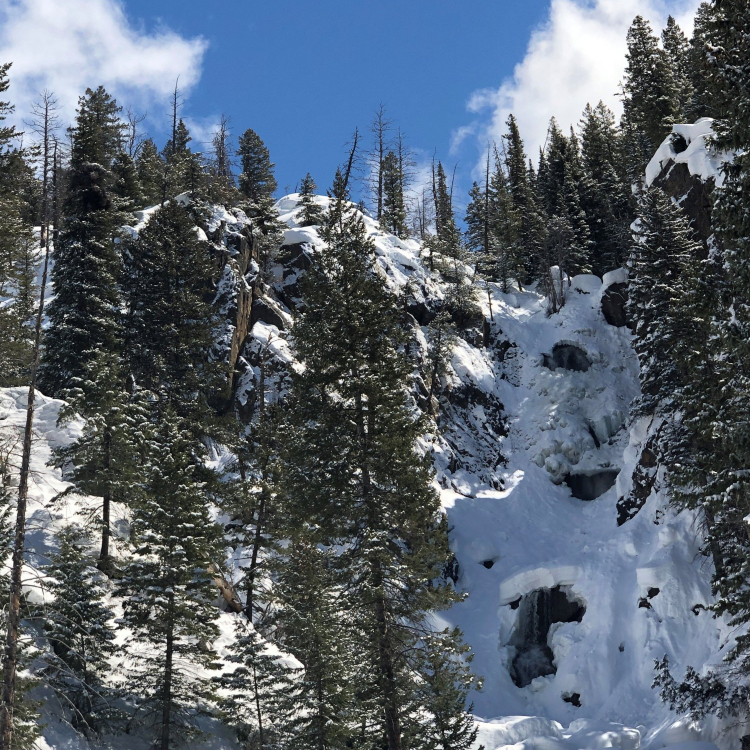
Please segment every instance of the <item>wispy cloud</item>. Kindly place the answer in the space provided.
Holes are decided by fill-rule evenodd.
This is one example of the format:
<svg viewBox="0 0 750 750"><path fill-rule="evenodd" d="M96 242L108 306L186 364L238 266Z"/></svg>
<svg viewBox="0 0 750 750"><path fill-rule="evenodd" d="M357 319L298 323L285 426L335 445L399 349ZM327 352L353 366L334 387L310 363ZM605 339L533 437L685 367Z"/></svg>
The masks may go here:
<svg viewBox="0 0 750 750"><path fill-rule="evenodd" d="M16 104L18 116L23 117L42 89L51 90L59 100L62 115L68 120L72 117L79 97L87 88L102 85L122 102L144 110L151 107L166 111L169 97L178 76L181 90L185 95L198 82L207 42L201 38L186 38L167 28L146 31L133 23L117 0L0 0L0 61L12 62L10 99Z"/></svg>
<svg viewBox="0 0 750 750"><path fill-rule="evenodd" d="M578 123L586 103L595 104L601 99L617 113L622 112L618 92L625 65L626 32L636 14L649 18L657 34L664 25L668 14L674 15L687 34L692 31L692 18L700 0L552 0L547 21L532 33L523 60L516 65L513 75L502 82L498 88L474 91L467 103L467 110L478 116L471 124L460 129L454 137L460 140L472 128L476 129L481 150L485 149L487 140L498 141L505 130L505 123L510 112L516 116L530 156L535 158L544 140L549 119L554 115L564 130Z"/></svg>

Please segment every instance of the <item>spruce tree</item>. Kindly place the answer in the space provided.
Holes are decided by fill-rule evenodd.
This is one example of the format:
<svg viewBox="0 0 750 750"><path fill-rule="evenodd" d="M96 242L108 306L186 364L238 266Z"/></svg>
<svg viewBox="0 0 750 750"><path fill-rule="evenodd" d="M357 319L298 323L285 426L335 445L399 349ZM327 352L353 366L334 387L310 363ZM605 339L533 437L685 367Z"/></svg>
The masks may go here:
<svg viewBox="0 0 750 750"><path fill-rule="evenodd" d="M31 300L36 265L33 250L32 229L18 183L19 161L23 162L23 155L12 144L13 140L20 135L13 126L3 125L4 121L14 112L14 106L9 102L0 100L0 295L16 298L14 304L0 307L0 385L9 386L19 384L27 379L32 353L31 333L28 325L32 310ZM8 74L10 64L0 65L0 95L4 94L10 86Z"/></svg>
<svg viewBox="0 0 750 750"><path fill-rule="evenodd" d="M693 88L689 69L690 63L690 44L687 38L673 17L670 15L661 36L663 50L666 56L668 65L673 79L676 97L676 110L675 114L678 120L683 120L688 106L693 96Z"/></svg>
<svg viewBox="0 0 750 750"><path fill-rule="evenodd" d="M508 132L505 138L505 163L508 180L508 188L513 206L513 213L516 224L514 233L515 239L515 256L523 269L522 283L529 283L534 276L538 254L542 252L545 240L545 228L542 216L543 208L540 207L527 165L523 142L514 116L510 115L507 121Z"/></svg>
<svg viewBox="0 0 750 750"><path fill-rule="evenodd" d="M459 631L445 631L425 636L425 647L420 656L420 674L424 681L421 687L420 703L429 713L431 719L426 725L427 734L423 737L419 730L410 744L428 750L469 750L474 744L478 731L475 721L471 715L472 707L466 709L468 692L473 688L481 689L482 681L473 674L469 666L473 659L469 647L461 643Z"/></svg>
<svg viewBox="0 0 750 750"><path fill-rule="evenodd" d="M634 218L631 205L630 190L621 168L623 159L621 137L615 125L614 114L600 101L596 107L586 106L581 125L582 165L592 185L584 207L588 222L592 244L592 272L600 276L623 265L626 259L630 243L630 225Z"/></svg>
<svg viewBox="0 0 750 750"><path fill-rule="evenodd" d="M667 136L672 126L679 118L679 94L666 52L660 48L649 23L640 15L634 19L627 33L627 64L622 88L623 104L623 129L626 140L626 155L629 165L631 181L640 183L644 169L656 149Z"/></svg>
<svg viewBox="0 0 750 750"><path fill-rule="evenodd" d="M294 720L299 710L296 705L299 692L295 681L297 670L287 666L280 654L272 652L272 648L246 619L238 614L236 622L236 637L229 648L229 670L214 678L214 682L223 692L219 705L227 723L235 729L238 740L244 747L265 750L288 747L296 743L296 738L290 735Z"/></svg>
<svg viewBox="0 0 750 750"><path fill-rule="evenodd" d="M210 681L196 673L216 663L209 643L219 634L216 624L215 587L211 570L221 556L220 531L210 518L207 493L202 479L201 451L197 451L194 435L180 427L182 420L169 408L161 413L149 445L149 452L141 468L142 482L141 498L133 510L131 533L134 553L119 583L119 593L124 596L122 625L130 630L134 639L131 656L137 663L130 676L130 689L140 697L139 720L154 731L155 747L165 750L184 746L185 740L197 735L196 718L211 699Z"/></svg>
<svg viewBox="0 0 750 750"><path fill-rule="evenodd" d="M295 746L303 750L341 750L352 745L359 728L354 706L354 684L355 672L351 618L345 610L341 598L341 580L334 551L319 544L320 528L297 524L296 515L289 525L289 540L274 562L275 576L274 596L277 608L275 620L281 647L295 656L304 667L296 679L295 714L288 727Z"/></svg>
<svg viewBox="0 0 750 750"><path fill-rule="evenodd" d="M639 207L638 233L631 252L628 301L628 312L635 325L634 347L640 363L641 396L634 411L641 414L653 414L661 410L670 408L672 395L679 382L678 362L675 355L682 329L675 310L682 296L683 270L701 254L700 244L692 239L686 215L660 188L653 187L644 194Z"/></svg>
<svg viewBox="0 0 750 750"><path fill-rule="evenodd" d="M301 211L299 215L299 222L300 226L316 226L322 224L324 213L322 207L317 204L315 197L316 184L309 171L301 182L299 191Z"/></svg>
<svg viewBox="0 0 750 750"><path fill-rule="evenodd" d="M453 590L436 582L448 557L446 532L426 461L416 455L415 442L422 429L408 405L406 391L410 368L403 352L403 335L395 300L374 268L374 248L357 211L341 199L332 206L321 233L325 243L317 263L307 274L304 287L305 307L293 326L296 354L306 368L294 377L289 433L280 471L282 492L289 517L318 528L317 540L336 551L334 562L343 585L340 607L352 616L351 635L356 671L354 675L356 723L361 724L361 742L384 744L391 750L399 750L410 722L420 680L411 657L418 652L431 612L457 600Z"/></svg>
<svg viewBox="0 0 750 750"><path fill-rule="evenodd" d="M129 503L135 494L139 476L138 466L143 443L147 435L146 424L147 414L143 399L138 393L130 394L125 387L125 380L119 355L104 350L88 363L82 377L74 379L66 393L67 403L60 412L59 424L65 424L83 414L87 415L80 436L69 445L54 450L53 464L62 469L66 480L71 484L58 498L74 493L100 497L102 503L100 515L96 522L101 542L97 565L101 571L111 575L115 568L110 549L112 503Z"/></svg>
<svg viewBox="0 0 750 750"><path fill-rule="evenodd" d="M87 557L84 546L89 540L85 532L74 526L66 526L57 535L58 548L44 570L49 579L46 585L53 597L44 614L44 631L52 650L45 655L44 680L54 690L73 727L87 736L95 735L110 727L110 723L119 716L110 703L115 696L106 683L110 667L108 659L117 650L114 644L113 613L103 601L106 592L100 576Z"/></svg>
<svg viewBox="0 0 750 750"><path fill-rule="evenodd" d="M239 138L239 148L237 152L241 159L242 172L239 178L239 191L247 200L242 206L247 216L253 220L253 224L257 231L255 235L262 269L266 270L276 250L283 242L283 229L275 207L273 195L277 188L277 184L274 174L274 165L270 160L268 149L258 135L250 128Z"/></svg>
<svg viewBox="0 0 750 750"><path fill-rule="evenodd" d="M189 211L175 201L170 201L154 213L137 238L127 243L123 280L126 308L126 348L130 371L139 387L157 393L163 407L170 404L180 417L190 420L197 435L206 433L210 402L223 395L227 382L220 363L211 357L217 314L212 304L214 266L210 257L208 244L200 240Z"/></svg>
<svg viewBox="0 0 750 750"><path fill-rule="evenodd" d="M394 151L388 151L383 161L382 170L383 193L382 212L380 224L384 230L402 239L408 238L407 217L403 191L403 185L404 181L401 164L397 155Z"/></svg>
<svg viewBox="0 0 750 750"><path fill-rule="evenodd" d="M83 377L89 364L102 352L115 352L121 343L119 319L121 301L117 283L120 273L120 261L115 245L120 226L126 221L114 191L113 161L120 151L123 126L119 118L120 109L115 100L100 86L97 90L89 90L79 100L76 123L72 131L72 146L68 192L64 208L64 220L56 250L52 278L55 296L49 306L50 325L46 335L44 355L40 375L42 387L49 394L58 395L71 386L74 379Z"/></svg>
<svg viewBox="0 0 750 750"><path fill-rule="evenodd" d="M248 128L240 138L237 154L241 159L241 166L242 172L239 179L239 188L241 193L253 203L258 204L272 198L277 188L277 184L274 174L274 165L271 161L268 149L254 130Z"/></svg>
<svg viewBox="0 0 750 750"><path fill-rule="evenodd" d="M136 160L136 166L138 179L141 189L144 205L151 206L162 202L165 197L166 166L155 144L152 139L147 139L142 143L141 148Z"/></svg>

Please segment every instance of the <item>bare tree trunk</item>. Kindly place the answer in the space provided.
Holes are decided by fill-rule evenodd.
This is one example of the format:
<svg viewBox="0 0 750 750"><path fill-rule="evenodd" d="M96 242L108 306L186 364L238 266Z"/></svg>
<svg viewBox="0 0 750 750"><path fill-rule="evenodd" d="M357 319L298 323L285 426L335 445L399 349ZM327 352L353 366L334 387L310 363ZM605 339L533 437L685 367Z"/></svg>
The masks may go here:
<svg viewBox="0 0 750 750"><path fill-rule="evenodd" d="M167 633L163 692L161 736L160 750L169 750L170 746L171 722L171 710L173 663L174 639L173 600L174 599L170 598L170 618L172 618L169 629Z"/></svg>
<svg viewBox="0 0 750 750"><path fill-rule="evenodd" d="M112 569L110 557L110 543L111 531L110 527L111 495L110 485L108 480L103 494L102 505L102 534L99 558L97 565L98 569L106 574L110 573ZM106 427L104 437L104 471L108 476L111 469L112 458L111 453L111 431Z"/></svg>
<svg viewBox="0 0 750 750"><path fill-rule="evenodd" d="M23 447L21 457L21 474L18 484L18 501L16 507L16 522L13 538L13 558L10 577L10 600L8 604L8 624L5 637L5 651L3 655L3 693L0 708L0 749L10 750L13 737L13 713L16 695L16 672L18 664L18 643L21 627L21 592L24 548L26 541L26 509L29 493L29 477L31 461L31 443L34 426L34 410L36 395L36 384L42 337L42 322L44 318L44 297L47 286L47 276L49 269L49 231L43 233L42 244L44 251L44 267L39 295L39 306L34 327L34 356L32 361L28 395L26 399L26 423L23 434ZM55 102L49 93L44 92L39 113L44 137L44 167L45 177L48 170L50 131L54 126L53 114ZM49 184L45 178L44 183L46 187L42 215L42 224L49 226L49 198L45 195ZM55 160L57 157L57 143L55 143Z"/></svg>

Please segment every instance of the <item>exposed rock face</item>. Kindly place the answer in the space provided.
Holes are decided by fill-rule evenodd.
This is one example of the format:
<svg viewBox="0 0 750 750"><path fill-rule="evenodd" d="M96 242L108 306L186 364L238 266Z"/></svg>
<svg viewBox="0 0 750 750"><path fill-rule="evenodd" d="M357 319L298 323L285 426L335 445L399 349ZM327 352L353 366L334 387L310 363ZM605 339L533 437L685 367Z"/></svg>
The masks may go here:
<svg viewBox="0 0 750 750"><path fill-rule="evenodd" d="M705 244L713 232L711 220L711 215L713 200L714 180L710 178L704 181L700 176L691 174L688 165L684 163L675 163L670 160L663 164L661 172L652 184L660 188L672 198L676 199L689 217L691 226L700 240Z"/></svg>
<svg viewBox="0 0 750 750"><path fill-rule="evenodd" d="M277 265L274 271L275 280L272 286L276 294L283 304L291 310L295 309L302 303L302 293L299 285L303 274L312 266L311 247L304 242L281 246L277 259Z"/></svg>
<svg viewBox="0 0 750 750"><path fill-rule="evenodd" d="M552 588L537 589L523 596L520 602L515 631L511 639L511 645L516 646L516 653L511 666L511 678L516 686L523 687L529 685L537 677L555 674L554 655L548 644L548 638L551 625L557 623L581 622L586 607L580 602L572 598L559 586Z"/></svg>
<svg viewBox="0 0 750 750"><path fill-rule="evenodd" d="M654 448L659 433L654 433L649 438L642 450L632 476L632 488L628 496L618 500L617 507L618 516L616 521L619 527L627 521L635 516L643 506L654 488L658 470L658 460Z"/></svg>
<svg viewBox="0 0 750 750"><path fill-rule="evenodd" d="M561 343L554 346L551 354L543 354L543 365L551 370L564 369L572 371L584 372L588 370L592 364L590 359L584 350L574 344L566 343Z"/></svg>
<svg viewBox="0 0 750 750"><path fill-rule="evenodd" d="M598 472L569 474L565 477L564 482L571 490L573 497L586 501L590 501L599 497L609 490L615 483L620 469L606 469Z"/></svg>
<svg viewBox="0 0 750 750"><path fill-rule="evenodd" d="M630 325L627 319L626 312L626 308L628 297L628 290L626 282L619 282L610 285L602 294L601 307L604 317L608 324L618 327L622 327Z"/></svg>

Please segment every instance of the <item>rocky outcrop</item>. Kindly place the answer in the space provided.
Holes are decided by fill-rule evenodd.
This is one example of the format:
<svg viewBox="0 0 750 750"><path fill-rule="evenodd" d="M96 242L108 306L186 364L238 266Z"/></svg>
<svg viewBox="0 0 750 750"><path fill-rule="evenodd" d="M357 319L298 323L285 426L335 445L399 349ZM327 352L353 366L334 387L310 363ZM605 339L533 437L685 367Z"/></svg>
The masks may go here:
<svg viewBox="0 0 750 750"><path fill-rule="evenodd" d="M703 180L699 175L691 174L687 163L678 163L668 160L664 164L660 173L655 179L652 184L662 189L667 195L676 200L686 213L690 220L690 224L699 239L705 244L713 232L711 216L713 200L714 179Z"/></svg>
<svg viewBox="0 0 750 750"><path fill-rule="evenodd" d="M552 354L543 354L543 365L547 368L554 371L558 369L562 369L579 372L586 372L590 367L592 363L590 358L582 348L572 343L558 343L553 347Z"/></svg>

